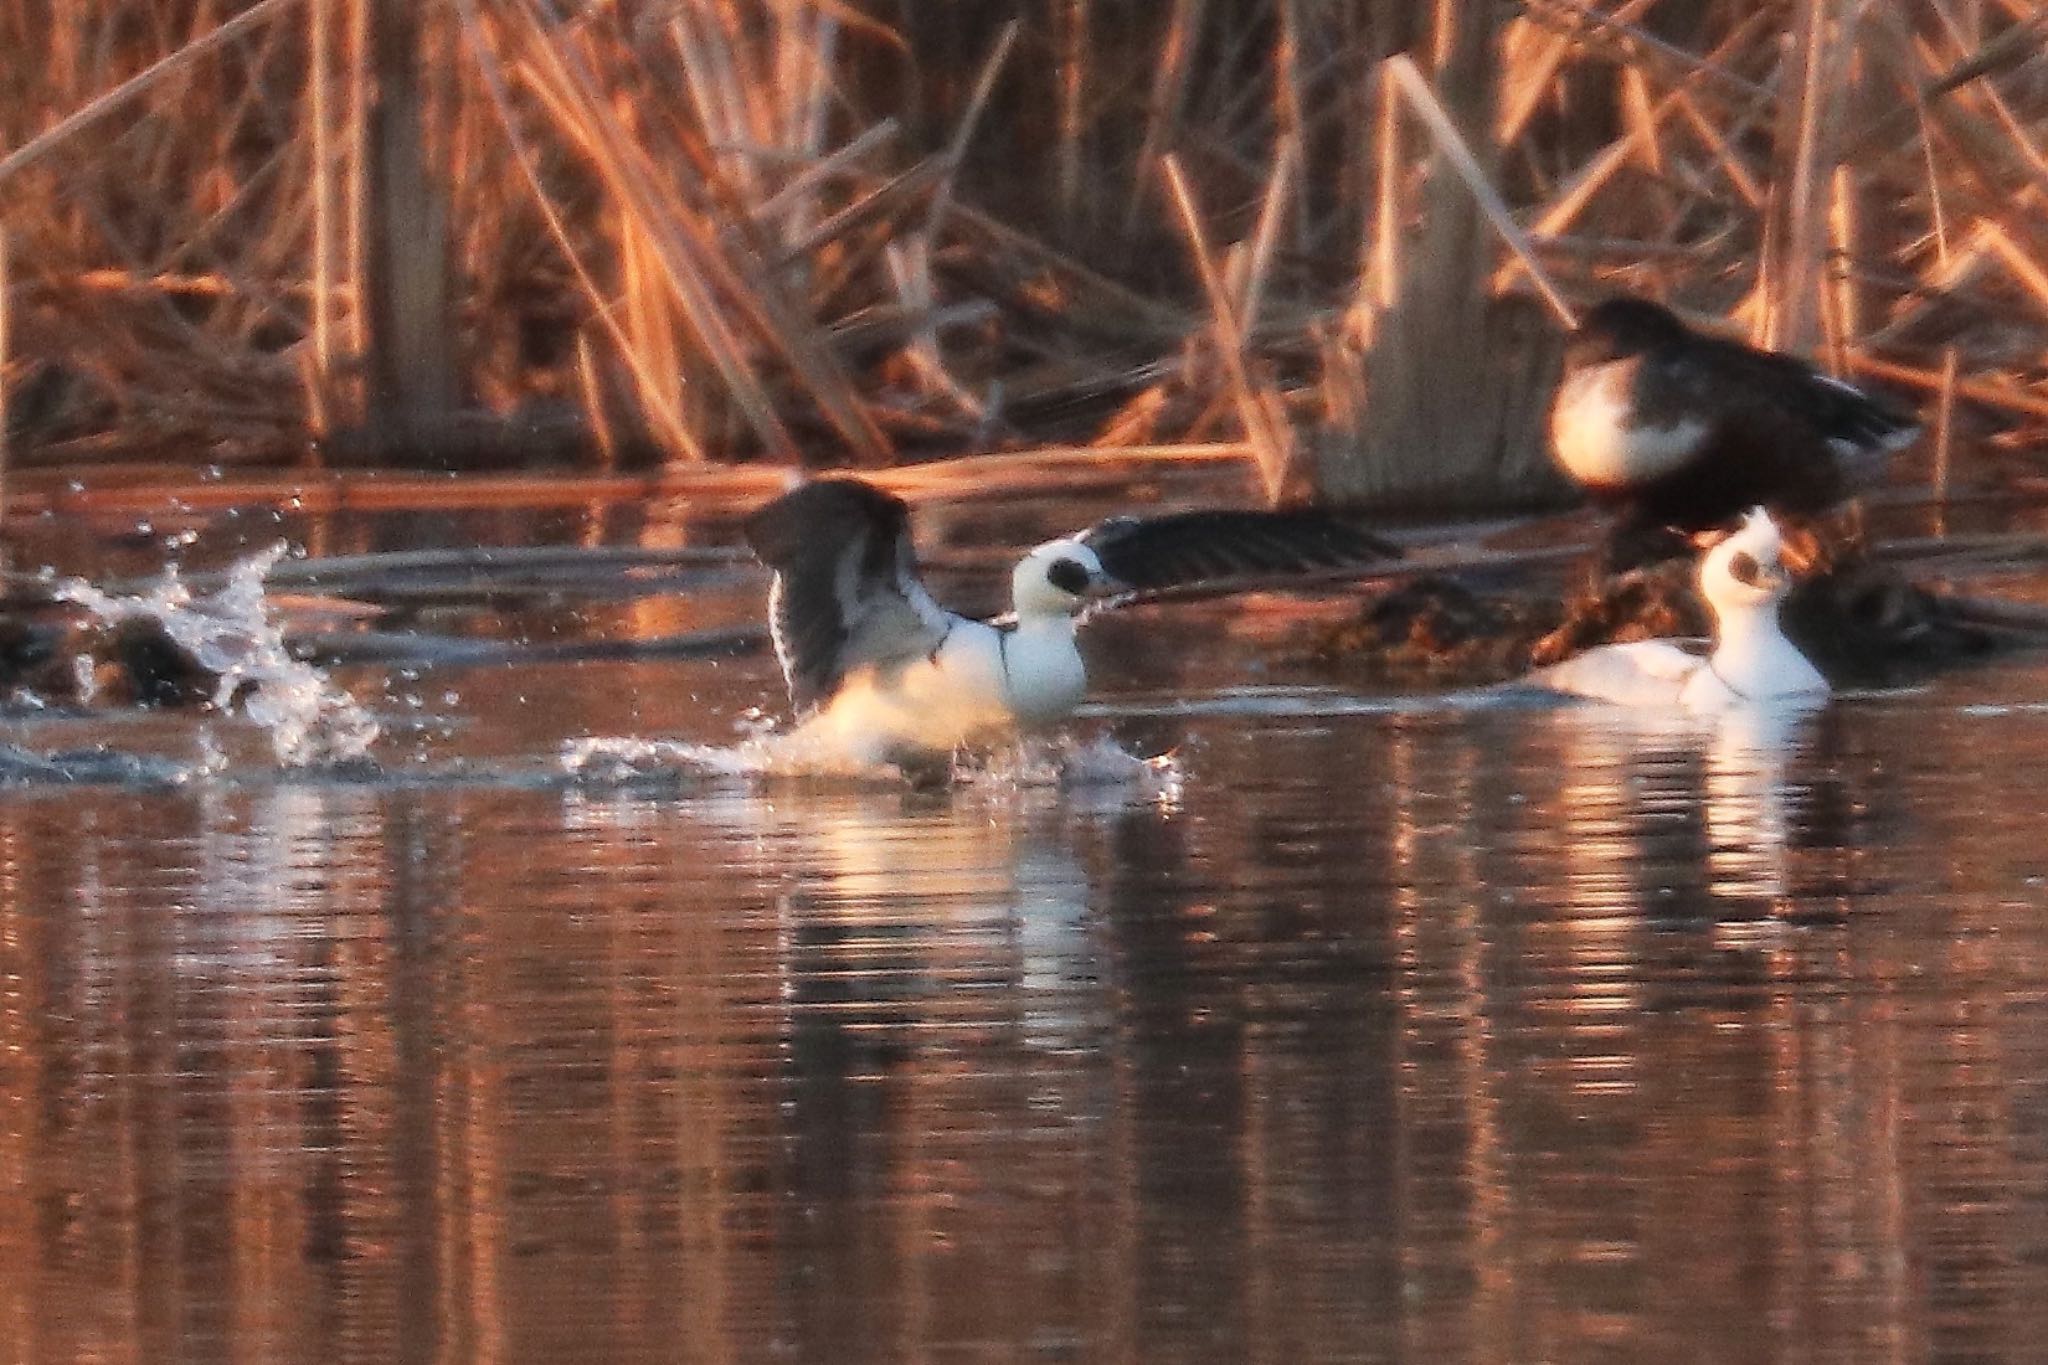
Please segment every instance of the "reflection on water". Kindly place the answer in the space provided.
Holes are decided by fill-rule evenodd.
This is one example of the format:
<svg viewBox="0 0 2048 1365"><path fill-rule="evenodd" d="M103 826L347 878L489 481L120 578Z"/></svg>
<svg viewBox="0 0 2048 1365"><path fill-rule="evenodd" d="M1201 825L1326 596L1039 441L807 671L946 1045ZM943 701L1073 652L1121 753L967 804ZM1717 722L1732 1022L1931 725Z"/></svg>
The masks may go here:
<svg viewBox="0 0 2048 1365"><path fill-rule="evenodd" d="M1796 806L1808 796L1792 767L1800 749L1821 737L1825 706L1746 708L1711 716L1588 705L1567 707L1556 719L1564 743L1563 832L1571 851L1570 881L1576 907L1592 914L1605 909L1627 914L1650 898L1681 896L1681 887L1657 882L1667 871L1642 860L1647 847L1673 841L1684 859L1705 858L1704 889L1724 901L1723 914L1742 902L1755 902L1760 913L1778 909L1789 892L1790 843Z"/></svg>
<svg viewBox="0 0 2048 1365"><path fill-rule="evenodd" d="M2048 765L2047 669L1960 678L1928 695L1847 701L1777 732L1626 727L1604 710L1256 708L1132 722L1135 748L1179 747L1188 775L1176 796L983 783L947 792L680 784L663 790L311 782L19 788L0 800L0 1358L613 1361L691 1359L1541 1360L2027 1359L2048 1329ZM512 674L459 678L479 743L550 755L577 733L675 732L630 704L737 713L767 681L762 661L577 691Z"/></svg>

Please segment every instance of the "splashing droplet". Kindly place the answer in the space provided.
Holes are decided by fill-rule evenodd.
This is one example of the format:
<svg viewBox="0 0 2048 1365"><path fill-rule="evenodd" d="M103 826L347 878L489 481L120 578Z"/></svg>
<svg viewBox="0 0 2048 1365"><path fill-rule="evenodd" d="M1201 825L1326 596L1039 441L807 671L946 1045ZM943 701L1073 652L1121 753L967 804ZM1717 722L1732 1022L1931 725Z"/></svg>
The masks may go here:
<svg viewBox="0 0 2048 1365"><path fill-rule="evenodd" d="M218 678L211 701L223 711L239 700L244 715L266 730L279 763L292 767L364 757L380 732L376 721L320 670L288 654L280 627L270 618L262 580L289 549L281 543L232 566L224 586L212 594L195 595L173 566L153 589L131 596L109 594L80 579L65 580L53 588L54 597L79 604L108 626L130 619L153 619L173 641Z"/></svg>
<svg viewBox="0 0 2048 1365"><path fill-rule="evenodd" d="M560 752L561 767L574 780L617 784L686 775L747 779L829 778L898 785L907 775L893 764L859 762L838 745L801 729L772 733L757 729L748 716L734 727L745 737L726 745L616 737L588 737L564 743ZM985 753L956 755L947 774L949 781L982 788L1053 789L1064 791L1114 791L1172 807L1180 804L1185 769L1175 753L1144 759L1125 751L1106 735L1083 741L1061 738L1023 741Z"/></svg>

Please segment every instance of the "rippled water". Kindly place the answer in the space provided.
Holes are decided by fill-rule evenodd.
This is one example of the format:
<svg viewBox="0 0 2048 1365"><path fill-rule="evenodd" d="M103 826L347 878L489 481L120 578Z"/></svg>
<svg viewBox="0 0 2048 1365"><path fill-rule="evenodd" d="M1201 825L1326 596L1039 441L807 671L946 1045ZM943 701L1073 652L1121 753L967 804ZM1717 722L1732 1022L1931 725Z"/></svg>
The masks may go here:
<svg viewBox="0 0 2048 1365"><path fill-rule="evenodd" d="M378 772L283 775L239 761L174 781L192 754L260 749L235 721L16 720L13 740L43 754L90 742L166 758L161 780L28 781L0 792L0 1359L13 1360L1373 1360L1438 1361L2036 1359L2048 1327L2048 663L2020 660L1910 692L1848 698L1784 734L1624 727L1600 709L1373 700L1266 679L1242 648L1165 678L1134 625L1107 628L1104 699L1073 730L1181 758L1178 788L972 783L946 792L700 779L609 786L566 783L552 757L580 735L727 739L746 707L774 698L768 660L350 674L387 728Z"/></svg>

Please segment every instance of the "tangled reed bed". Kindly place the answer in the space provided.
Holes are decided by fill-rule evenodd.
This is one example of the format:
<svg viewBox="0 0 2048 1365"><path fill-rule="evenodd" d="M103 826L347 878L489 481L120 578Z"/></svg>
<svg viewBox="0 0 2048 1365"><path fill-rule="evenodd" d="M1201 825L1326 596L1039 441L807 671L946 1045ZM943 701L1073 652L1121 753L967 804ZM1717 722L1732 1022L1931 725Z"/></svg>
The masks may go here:
<svg viewBox="0 0 2048 1365"><path fill-rule="evenodd" d="M563 6L543 0L230 0L0 0L0 50L38 55L0 70L0 230L7 240L7 420L15 463L76 466L144 452L213 463L295 460L485 466L551 461L594 466L757 459L875 466L970 450L1242 442L1273 493L1304 484L1353 500L1475 501L1543 490L1540 431L1557 328L1527 296L1555 287L1556 312L1619 287L1652 293L1928 398L1951 431L2026 450L2048 443L2048 15L2028 0L1537 0L1413 5L1403 0L1038 0L1007 23L978 7L891 0L703 0Z"/></svg>
<svg viewBox="0 0 2048 1365"><path fill-rule="evenodd" d="M1354 610L1312 632L1303 652L1309 659L1347 675L1399 686L1454 686L1504 682L1596 647L1629 640L1709 638L1713 626L1689 562L1674 560L1549 593L1473 582L1459 575L1429 574L1378 584L1361 595ZM1998 611L2009 604L1916 584L1872 547L1856 546L1800 579L1784 606L1785 631L1837 686L1884 687L1918 681L1956 664L2008 648L2040 649L2048 642L2048 625L2037 611Z"/></svg>

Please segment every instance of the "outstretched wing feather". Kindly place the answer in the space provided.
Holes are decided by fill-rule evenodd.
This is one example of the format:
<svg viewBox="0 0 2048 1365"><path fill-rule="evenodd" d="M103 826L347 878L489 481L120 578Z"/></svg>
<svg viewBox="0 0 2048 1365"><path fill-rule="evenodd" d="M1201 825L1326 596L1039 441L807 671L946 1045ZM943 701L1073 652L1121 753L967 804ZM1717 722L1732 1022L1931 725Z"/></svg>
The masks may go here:
<svg viewBox="0 0 2048 1365"><path fill-rule="evenodd" d="M1341 516L1314 510L1201 510L1143 518L1123 516L1105 520L1078 536L1096 552L1106 572L1124 586L1141 591L1242 576L1300 573L1362 566L1400 557L1399 549Z"/></svg>
<svg viewBox="0 0 2048 1365"><path fill-rule="evenodd" d="M850 674L866 664L887 668L933 652L953 620L932 598L916 574L907 503L859 480L834 478L813 481L755 511L743 524L744 539L775 575L770 597L770 630L794 705L802 713L829 701Z"/></svg>

